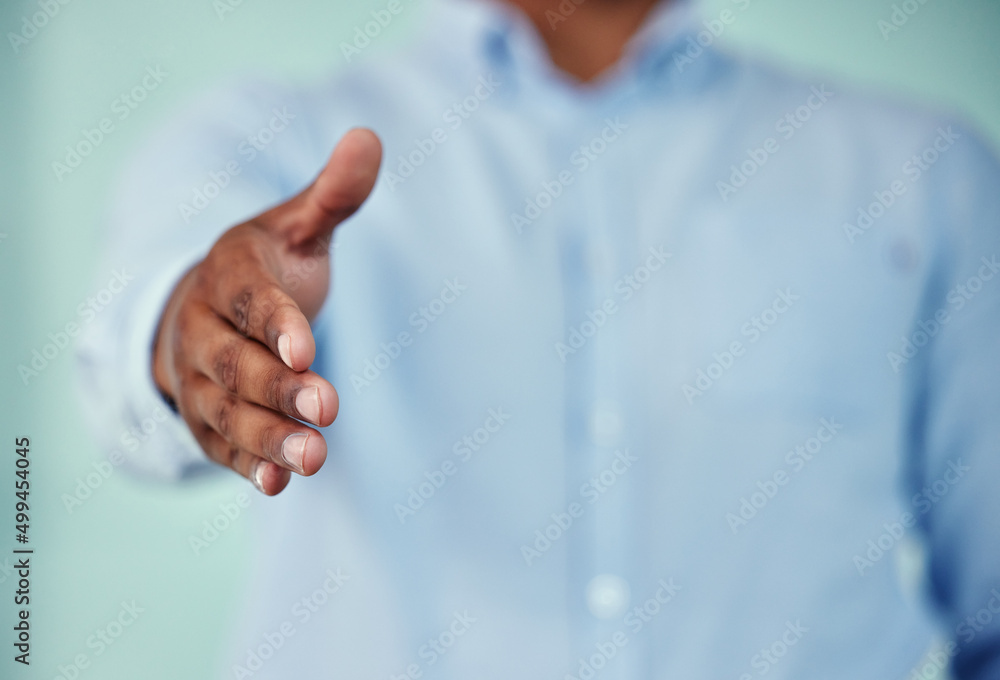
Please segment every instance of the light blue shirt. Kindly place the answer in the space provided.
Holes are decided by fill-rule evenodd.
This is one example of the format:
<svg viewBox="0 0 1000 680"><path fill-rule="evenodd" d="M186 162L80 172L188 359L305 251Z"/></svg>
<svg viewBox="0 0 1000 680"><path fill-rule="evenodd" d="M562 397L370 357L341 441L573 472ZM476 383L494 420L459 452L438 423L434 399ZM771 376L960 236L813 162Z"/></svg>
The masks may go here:
<svg viewBox="0 0 1000 680"><path fill-rule="evenodd" d="M353 53L346 74L306 90L258 84L212 98L156 138L124 181L112 212L108 267L125 267L135 280L95 324L80 357L107 448L128 448L130 466L180 478L202 459L182 423L173 416L137 445L120 434L164 411L149 376L149 346L162 305L177 278L228 227L303 189L350 126L371 126L385 143L383 173L366 207L335 233L333 292L316 323L317 370L338 388L342 401L324 470L272 499L253 496L254 576L222 678L434 678L772 680L787 678L881 680L910 677L952 659L958 679L1000 678L1000 359L1000 167L972 132L952 121L853 95L830 82L802 82L715 49L711 28L684 3L663 7L634 40L621 64L592 87L580 87L552 68L534 31L505 7L454 0L425 13L421 41L387 57ZM955 643L934 654L934 638Z"/></svg>

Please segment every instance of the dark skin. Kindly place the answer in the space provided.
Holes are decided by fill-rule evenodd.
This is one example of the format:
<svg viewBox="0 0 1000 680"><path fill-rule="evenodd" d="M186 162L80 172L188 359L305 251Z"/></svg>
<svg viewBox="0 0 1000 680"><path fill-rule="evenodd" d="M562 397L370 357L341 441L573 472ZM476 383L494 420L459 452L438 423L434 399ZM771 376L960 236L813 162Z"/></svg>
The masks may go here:
<svg viewBox="0 0 1000 680"><path fill-rule="evenodd" d="M314 183L294 198L224 232L206 257L188 272L174 289L161 317L154 347L152 372L158 389L172 400L209 458L251 480L260 491L271 496L285 489L293 473L309 477L324 464L328 448L320 432L304 423L322 427L334 422L340 403L333 385L309 369L317 352L310 325L328 294L331 275L328 246L333 229L362 206L375 184L381 159L381 144L373 131L357 128L344 135ZM591 81L619 61L625 47L657 0L583 0L553 28L545 11L559 12L559 0L509 0L532 20L548 48L553 64L579 81Z"/></svg>
<svg viewBox="0 0 1000 680"><path fill-rule="evenodd" d="M572 0L508 0L508 4L518 7L532 22L546 45L551 60L556 67L583 82L591 81L619 61L627 43L640 27L652 9L658 4L658 0L584 0L579 6ZM560 14L560 7L573 9ZM560 18L554 19L553 14Z"/></svg>

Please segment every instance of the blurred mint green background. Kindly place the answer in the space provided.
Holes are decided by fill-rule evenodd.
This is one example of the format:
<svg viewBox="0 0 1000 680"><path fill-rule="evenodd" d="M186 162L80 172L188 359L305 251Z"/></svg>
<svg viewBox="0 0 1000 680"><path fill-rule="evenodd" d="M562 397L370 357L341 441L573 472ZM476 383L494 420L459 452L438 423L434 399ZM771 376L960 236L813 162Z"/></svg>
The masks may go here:
<svg viewBox="0 0 1000 680"><path fill-rule="evenodd" d="M0 9L0 140L0 415L2 538L0 545L0 677L53 679L82 652L92 661L79 678L146 680L211 677L245 581L248 526L238 521L198 558L186 540L247 485L225 476L173 488L136 482L119 469L70 515L61 501L105 454L92 443L77 401L71 352L63 352L26 388L16 370L51 333L75 317L75 307L92 290L111 185L141 141L198 95L240 77L255 74L306 81L345 66L339 47L381 2L333 0L246 0L220 17L215 6L239 0L73 0L15 53L7 33L21 30L22 18L40 11L37 1L4 0ZM892 14L892 0L753 0L722 40L730 49L751 50L798 72L827 74L839 81L963 113L1000 147L1000 3L995 0L930 0L886 41L877 25ZM14 579L3 566L14 544L12 501L14 438L32 437L32 545L36 550L32 580L32 664L29 670L11 661L10 632ZM75 172L57 181L50 164L108 113L112 100L139 82L146 67L160 65L170 76ZM133 600L146 611L99 657L86 639L116 617L122 602ZM404 40L419 12L406 12L359 59L365 59ZM706 16L716 16L731 0L704 2Z"/></svg>

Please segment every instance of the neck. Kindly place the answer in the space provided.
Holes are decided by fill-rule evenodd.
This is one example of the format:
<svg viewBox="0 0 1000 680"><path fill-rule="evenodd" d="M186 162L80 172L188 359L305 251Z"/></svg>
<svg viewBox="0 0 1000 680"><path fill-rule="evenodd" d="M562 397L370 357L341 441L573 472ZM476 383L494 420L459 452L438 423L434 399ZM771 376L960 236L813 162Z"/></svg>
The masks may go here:
<svg viewBox="0 0 1000 680"><path fill-rule="evenodd" d="M563 71L584 82L592 80L617 62L621 57L626 45L639 29L649 12L661 0L506 0L523 11L536 27L547 48L553 64Z"/></svg>

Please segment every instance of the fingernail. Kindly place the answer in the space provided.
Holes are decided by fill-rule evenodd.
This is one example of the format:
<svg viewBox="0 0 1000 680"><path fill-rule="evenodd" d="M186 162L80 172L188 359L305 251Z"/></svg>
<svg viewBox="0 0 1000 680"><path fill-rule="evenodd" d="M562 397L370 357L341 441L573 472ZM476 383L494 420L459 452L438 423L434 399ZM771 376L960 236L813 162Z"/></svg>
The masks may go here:
<svg viewBox="0 0 1000 680"><path fill-rule="evenodd" d="M308 435L301 433L295 433L286 437L282 444L281 451L281 456L285 463L301 474L304 474L304 459L305 447Z"/></svg>
<svg viewBox="0 0 1000 680"><path fill-rule="evenodd" d="M292 368L291 351L291 337L287 334L281 334L278 339L277 343L280 357L285 364L289 367Z"/></svg>
<svg viewBox="0 0 1000 680"><path fill-rule="evenodd" d="M262 461L256 463L251 474L251 480L257 489L262 493L266 493L263 484L264 462Z"/></svg>
<svg viewBox="0 0 1000 680"><path fill-rule="evenodd" d="M321 411L318 387L308 387L299 391L295 400L295 405L298 412L305 420L317 424L319 423L321 416Z"/></svg>

